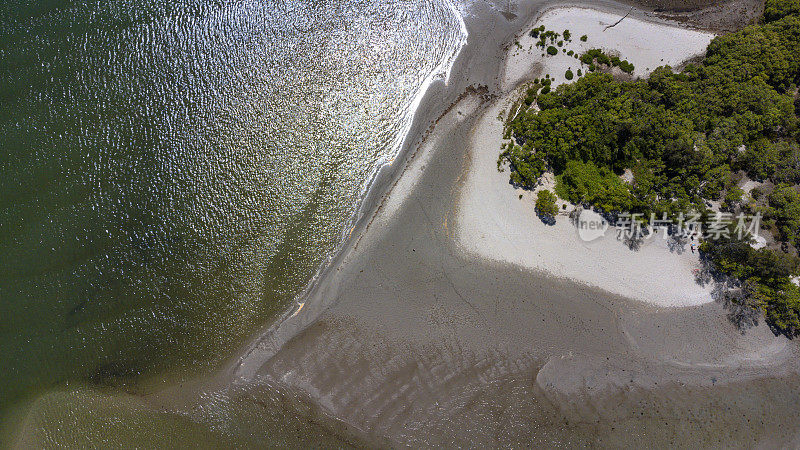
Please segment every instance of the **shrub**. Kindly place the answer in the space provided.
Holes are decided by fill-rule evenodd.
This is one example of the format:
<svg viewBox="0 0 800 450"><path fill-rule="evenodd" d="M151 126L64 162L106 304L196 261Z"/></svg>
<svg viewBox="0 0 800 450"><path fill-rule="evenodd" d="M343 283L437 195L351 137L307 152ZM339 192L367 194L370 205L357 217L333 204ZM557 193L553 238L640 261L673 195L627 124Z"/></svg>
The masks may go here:
<svg viewBox="0 0 800 450"><path fill-rule="evenodd" d="M628 74L629 74L633 73L634 69L634 65L627 61L628 60L624 60L619 62L619 68L624 72Z"/></svg>
<svg viewBox="0 0 800 450"><path fill-rule="evenodd" d="M546 51L547 51L548 54L552 56L552 55L556 55L558 53L558 49L556 47L552 46L548 46Z"/></svg>
<svg viewBox="0 0 800 450"><path fill-rule="evenodd" d="M538 91L541 86L536 82L534 85L527 89L526 94L524 100L525 105L529 107L535 101Z"/></svg>
<svg viewBox="0 0 800 450"><path fill-rule="evenodd" d="M580 37L580 41L585 42L588 40L588 36L587 35L583 35Z"/></svg>
<svg viewBox="0 0 800 450"><path fill-rule="evenodd" d="M571 35L570 30L567 29L563 31L562 35L564 39L564 40L568 41L571 39Z"/></svg>
<svg viewBox="0 0 800 450"><path fill-rule="evenodd" d="M550 191L545 189L538 192L535 204L535 209L542 219L554 219L558 212L558 207L556 203L557 197Z"/></svg>
<svg viewBox="0 0 800 450"><path fill-rule="evenodd" d="M599 64L612 67L619 67L624 72L630 74L634 71L634 65L625 60L623 60L616 56L609 56L599 49L591 49L580 55L580 61L583 63L591 66L595 64Z"/></svg>
<svg viewBox="0 0 800 450"><path fill-rule="evenodd" d="M600 49L591 49L583 53L580 58L581 62L585 64L589 64L595 61L600 64L612 65L612 59L607 55Z"/></svg>
<svg viewBox="0 0 800 450"><path fill-rule="evenodd" d="M571 80L575 77L574 76L573 72L569 69L565 72L565 77L567 80Z"/></svg>

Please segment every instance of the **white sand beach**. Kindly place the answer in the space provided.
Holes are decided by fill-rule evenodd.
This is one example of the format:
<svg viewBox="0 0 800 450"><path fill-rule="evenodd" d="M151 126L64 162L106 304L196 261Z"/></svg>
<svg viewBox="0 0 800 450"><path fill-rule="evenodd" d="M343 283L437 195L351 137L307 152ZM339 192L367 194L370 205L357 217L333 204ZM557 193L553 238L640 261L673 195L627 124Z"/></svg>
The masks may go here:
<svg viewBox="0 0 800 450"><path fill-rule="evenodd" d="M629 16L611 28L606 28L621 19L620 15L598 10L579 7L551 9L543 14L535 26L545 25L546 29L562 33L565 29L571 32L571 42L565 42L563 48L573 51L579 55L590 49L599 48L610 54L615 54L635 65L633 76L643 77L659 66L667 65L677 67L691 57L703 54L714 34L651 22ZM537 39L526 33L518 37L519 46L512 48L506 61L503 79L507 86L512 87L520 83L549 74L555 82L553 86L565 82L565 72L571 68L574 72L582 66L579 60L562 52L554 56L541 57L544 50L535 46ZM588 36L585 42L579 39L584 35Z"/></svg>
<svg viewBox="0 0 800 450"><path fill-rule="evenodd" d="M543 224L534 211L535 192L516 189L509 184L508 172L499 172L496 165L502 140L503 124L498 118L520 96L519 92L513 92L502 101L496 102L480 119L469 143L473 165L466 178L459 206L457 240L464 249L482 257L514 264L594 286L615 294L661 306L689 306L711 302L710 287L702 287L695 282L694 271L697 267L697 253L692 253L688 244L683 253L671 252L662 233L647 239L638 251L632 251L617 239L617 230L612 227L599 239L588 242L580 238L566 215L560 215L554 226ZM571 29L573 43L565 44L565 48L583 51L590 48L618 49L621 57L635 64L635 75L643 76L659 65L677 65L688 58L703 52L713 35L627 17L617 25L604 31L605 27L619 20L621 16L584 8L560 8L545 13L535 26L543 25L549 30ZM536 40L526 34L518 40L523 49L511 50L505 66L505 82L513 86L524 80L549 74L555 81L553 87L564 82L564 72L570 67L575 71L581 63L563 52L551 57L541 57L541 50L533 45ZM588 34L587 42L581 42L579 36Z"/></svg>

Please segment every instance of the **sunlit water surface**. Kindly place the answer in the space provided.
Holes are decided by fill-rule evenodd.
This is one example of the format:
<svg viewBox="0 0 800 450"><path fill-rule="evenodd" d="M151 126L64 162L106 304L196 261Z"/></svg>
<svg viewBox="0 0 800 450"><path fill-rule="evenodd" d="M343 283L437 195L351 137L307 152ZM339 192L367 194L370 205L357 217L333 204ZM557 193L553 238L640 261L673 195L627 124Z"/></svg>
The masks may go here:
<svg viewBox="0 0 800 450"><path fill-rule="evenodd" d="M12 0L0 6L0 278L0 411L46 397L37 404L106 402L102 399L86 400L81 392L136 391L138 380L167 372L190 373L211 369L290 303L340 240L360 196L376 166L394 155L407 129L415 103L429 79L442 76L465 39L460 19L448 0L222 1L102 1ZM49 421L54 428L74 426L68 417ZM67 385L89 390L60 394Z"/></svg>

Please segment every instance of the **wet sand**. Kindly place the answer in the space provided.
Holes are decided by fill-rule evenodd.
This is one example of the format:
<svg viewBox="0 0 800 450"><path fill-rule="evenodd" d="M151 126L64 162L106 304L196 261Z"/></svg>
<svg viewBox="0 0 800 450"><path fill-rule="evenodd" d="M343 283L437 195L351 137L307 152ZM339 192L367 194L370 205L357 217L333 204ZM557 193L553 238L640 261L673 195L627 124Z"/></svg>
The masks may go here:
<svg viewBox="0 0 800 450"><path fill-rule="evenodd" d="M476 2L466 20L469 37L447 80L434 82L423 99L400 157L379 172L342 247L292 308L215 375L173 385L149 395L106 393L67 388L38 400L24 413L18 446L149 443L153 446L195 443L204 446L445 446L561 446L572 445L637 446L797 446L800 397L796 344L774 336L763 325L742 335L728 321L722 308L714 303L667 309L638 300L556 276L512 259L480 256L458 241L459 220L500 214L499 206L488 201L482 210L465 210L462 201L474 175L499 152L499 142L476 145L513 89L516 82L504 79L503 64L517 37L524 35L543 12L560 4L544 0L519 2ZM687 6L704 8L700 22L688 13L681 19L700 27L714 28L711 1L699 0ZM622 17L629 5L604 1L585 4ZM96 432L74 442L70 431L88 422ZM675 0L653 0L652 7L669 8L688 3ZM657 21L655 12L635 10L632 17Z"/></svg>
<svg viewBox="0 0 800 450"><path fill-rule="evenodd" d="M800 424L797 346L775 336L763 325L742 334L727 321L723 308L714 303L678 308L662 308L509 263L480 258L456 243L456 227L464 185L476 163L473 144L480 121L496 120L496 106L514 87L500 83L503 57L518 33L526 32L546 4L527 3L512 13L487 6L467 22L469 38L453 69L450 85L436 84L429 91L411 134L406 153L381 172L349 241L287 317L252 344L229 370L236 387L278 386L308 397L325 413L349 425L366 442L397 446L628 445L721 445L738 446L791 444ZM429 133L420 131L434 120L424 112L426 105L452 104ZM629 8L613 3L593 4L621 16ZM478 214L497 214L490 202Z"/></svg>
<svg viewBox="0 0 800 450"><path fill-rule="evenodd" d="M215 376L171 387L136 400L131 409L139 420L154 420L152 410L170 413L169 429L187 428L170 438L173 443L197 434L183 422L209 424L223 436L247 436L250 445L413 446L552 446L581 445L716 446L795 445L800 416L800 389L796 345L774 335L762 325L742 335L728 321L717 303L665 309L498 258L484 258L458 243L458 223L470 177L479 167L479 155L499 153L499 143L474 146L483 125L492 120L515 86L503 82L503 63L516 38L529 30L537 17L557 3L543 1L477 3L466 21L469 37L455 64L447 84L440 80L428 88L400 157L380 171L345 242L295 306ZM622 16L630 6L604 1L587 5ZM53 410L40 402L41 413L32 413L25 426L38 430L37 421ZM499 214L491 201L465 218ZM91 406L70 415L97 414L91 405L107 399L79 401ZM214 434L203 445L231 445ZM635 10L634 17L653 20L652 14Z"/></svg>

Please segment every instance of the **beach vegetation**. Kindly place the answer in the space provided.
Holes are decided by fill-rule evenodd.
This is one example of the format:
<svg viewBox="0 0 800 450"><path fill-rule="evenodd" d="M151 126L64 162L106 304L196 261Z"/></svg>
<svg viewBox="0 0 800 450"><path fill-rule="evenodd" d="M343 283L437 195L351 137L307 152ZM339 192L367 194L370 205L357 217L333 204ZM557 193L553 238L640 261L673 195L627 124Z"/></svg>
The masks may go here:
<svg viewBox="0 0 800 450"><path fill-rule="evenodd" d="M768 195L768 206L765 210L765 218L773 220L781 239L796 245L800 232L800 195L795 187L784 184L780 184Z"/></svg>
<svg viewBox="0 0 800 450"><path fill-rule="evenodd" d="M529 35L534 38L538 38L545 30L546 29L544 25L535 28L530 31Z"/></svg>
<svg viewBox="0 0 800 450"><path fill-rule="evenodd" d="M657 217L696 214L706 223L713 214L709 201L721 201L725 211L764 214L764 225L773 235L768 246L755 250L747 239L705 240L701 246L704 260L715 272L739 283L739 302L759 309L775 332L791 337L800 333L800 290L789 279L798 273L797 249L800 243L800 101L796 101L800 79L800 0L767 0L762 22L711 40L703 60L688 64L679 72L666 65L655 69L647 78L624 81L596 71L600 67L615 67L632 74L633 64L594 48L579 56L590 72L551 91L549 83L544 83L536 98L539 111L525 110L508 119L505 130L513 145L504 146L497 164L509 167L512 184L533 189L547 169L555 172L559 196L572 202L594 207L611 216L622 211ZM734 181L736 172L766 184L746 197ZM620 177L629 168L634 179L628 184Z"/></svg>
<svg viewBox="0 0 800 450"><path fill-rule="evenodd" d="M598 65L603 65L607 67L617 67L624 72L630 74L634 71L634 65L626 60L622 60L617 56L612 56L608 55L600 49L591 49L580 55L580 60L583 64L595 66Z"/></svg>
<svg viewBox="0 0 800 450"><path fill-rule="evenodd" d="M632 207L633 198L630 191L620 178L607 167L599 167L590 161L570 160L566 165L559 179L561 185L557 191L565 193L567 199L574 204L591 205L598 207L604 211L611 214L627 211Z"/></svg>
<svg viewBox="0 0 800 450"><path fill-rule="evenodd" d="M722 205L722 209L728 211L734 211L741 206L744 198L745 192L739 187L734 185L729 188L723 200Z"/></svg>
<svg viewBox="0 0 800 450"><path fill-rule="evenodd" d="M765 7L762 19L765 22L770 22L778 20L788 16L796 16L800 15L800 0L766 0L764 6Z"/></svg>
<svg viewBox="0 0 800 450"><path fill-rule="evenodd" d="M525 107L530 107L536 99L539 91L543 85L538 82L538 80L535 80L534 83L527 88L525 93L525 97L523 99L523 103L527 106Z"/></svg>
<svg viewBox="0 0 800 450"><path fill-rule="evenodd" d="M555 221L555 217L558 213L557 198L555 194L547 189L538 191L535 203L535 209L540 218L547 223L551 223Z"/></svg>
<svg viewBox="0 0 800 450"><path fill-rule="evenodd" d="M739 239L734 232L714 240L706 240L699 246L703 260L711 267L716 275L725 277L724 284L727 288L723 300L730 303L729 308L737 319L744 311L747 316L756 317L763 313L767 323L776 334L783 334L790 338L800 334L800 289L791 280L792 276L798 272L798 258L789 254L764 248L754 249L747 240Z"/></svg>
<svg viewBox="0 0 800 450"><path fill-rule="evenodd" d="M537 29L535 29L531 32L531 36L538 37L538 41L536 42L536 46L543 49L548 46L549 43L551 45L560 42L562 43L558 46L563 46L563 42L564 41L560 40L561 34L551 30L545 30L543 25Z"/></svg>

